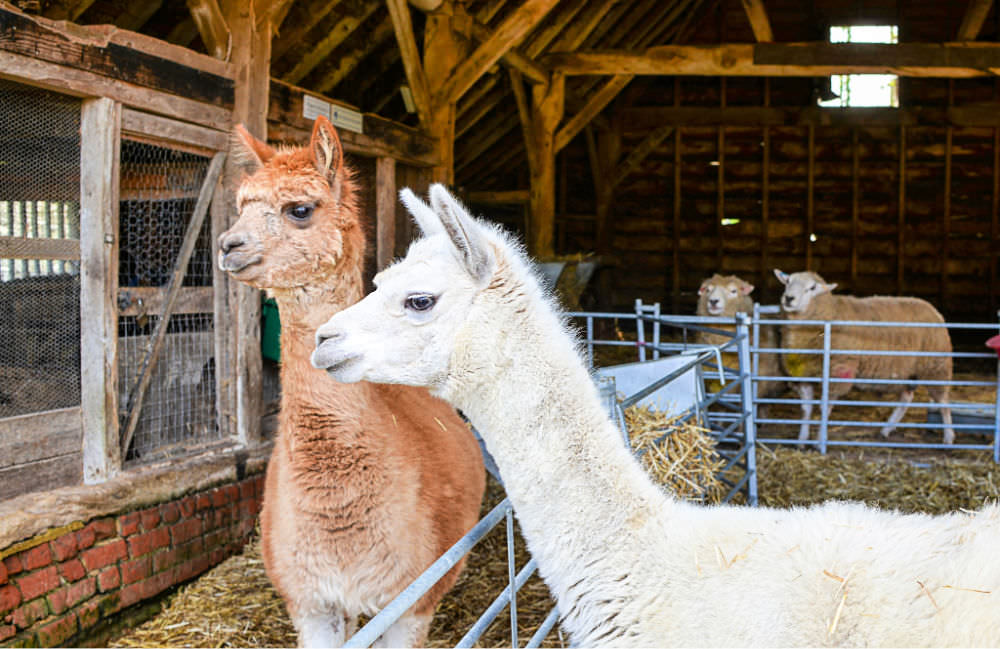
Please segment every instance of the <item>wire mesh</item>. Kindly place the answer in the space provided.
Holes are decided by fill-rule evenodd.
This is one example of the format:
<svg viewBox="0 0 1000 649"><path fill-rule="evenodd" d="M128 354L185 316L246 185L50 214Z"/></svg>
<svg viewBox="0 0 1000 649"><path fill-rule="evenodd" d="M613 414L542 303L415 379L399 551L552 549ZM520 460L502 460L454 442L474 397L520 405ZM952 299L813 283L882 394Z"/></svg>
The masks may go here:
<svg viewBox="0 0 1000 649"><path fill-rule="evenodd" d="M124 138L121 147L121 198L119 206L119 282L121 287L157 287L166 292L210 159L199 155ZM129 462L146 462L184 453L221 437L217 426L213 320L212 312L176 313L172 316L145 396L133 439L125 458ZM138 315L119 317L118 368L120 414L123 425L137 397L136 388L146 360L146 354L161 311L158 306ZM201 287L212 286L212 249L209 220L205 220L181 286Z"/></svg>
<svg viewBox="0 0 1000 649"><path fill-rule="evenodd" d="M0 307L3 311L4 326L0 328L0 418L80 405L80 346L79 261L55 259L0 257ZM0 79L0 237L19 239L79 239L80 100L63 95Z"/></svg>

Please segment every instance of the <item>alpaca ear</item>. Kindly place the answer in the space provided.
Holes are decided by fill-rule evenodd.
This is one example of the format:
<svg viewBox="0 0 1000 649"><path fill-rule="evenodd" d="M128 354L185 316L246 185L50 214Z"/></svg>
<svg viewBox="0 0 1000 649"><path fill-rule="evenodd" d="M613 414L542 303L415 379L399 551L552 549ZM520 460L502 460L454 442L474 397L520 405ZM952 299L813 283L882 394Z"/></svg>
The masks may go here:
<svg viewBox="0 0 1000 649"><path fill-rule="evenodd" d="M787 285L789 279L789 275L776 268L773 271L778 280L784 285Z"/></svg>
<svg viewBox="0 0 1000 649"><path fill-rule="evenodd" d="M343 165L343 149L335 128L326 117L320 115L315 120L310 143L310 149L314 166L330 183L332 187L337 188L334 184Z"/></svg>
<svg viewBox="0 0 1000 649"><path fill-rule="evenodd" d="M838 284L836 283L826 283L822 284L823 287L826 292L832 292L837 288Z"/></svg>
<svg viewBox="0 0 1000 649"><path fill-rule="evenodd" d="M409 188L405 188L400 191L399 195L400 199L421 231L424 237L428 237L444 232L440 220L435 212L422 200L418 197Z"/></svg>
<svg viewBox="0 0 1000 649"><path fill-rule="evenodd" d="M234 152L239 161L250 168L251 173L271 159L276 151L265 142L256 138L241 124L237 124L234 129L236 137L236 144Z"/></svg>
<svg viewBox="0 0 1000 649"><path fill-rule="evenodd" d="M493 259L488 243L481 229L462 204L450 194L442 184L433 184L430 189L431 204L441 223L460 255L462 261L470 275L481 284L487 282L492 275Z"/></svg>
<svg viewBox="0 0 1000 649"><path fill-rule="evenodd" d="M755 287L751 284L744 282L741 288L741 292L743 295L747 295L751 294Z"/></svg>

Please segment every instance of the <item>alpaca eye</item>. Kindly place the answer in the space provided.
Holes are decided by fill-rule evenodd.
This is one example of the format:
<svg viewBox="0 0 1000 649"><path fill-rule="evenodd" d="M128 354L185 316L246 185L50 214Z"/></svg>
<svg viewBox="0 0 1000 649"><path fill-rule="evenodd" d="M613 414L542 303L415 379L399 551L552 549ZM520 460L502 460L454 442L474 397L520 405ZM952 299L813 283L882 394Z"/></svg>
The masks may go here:
<svg viewBox="0 0 1000 649"><path fill-rule="evenodd" d="M304 222L308 220L311 217L314 210L314 206L309 204L305 204L301 205L297 205L290 207L287 211L288 214L293 221Z"/></svg>
<svg viewBox="0 0 1000 649"><path fill-rule="evenodd" d="M811 291L815 291L817 288L817 284L813 284L810 289Z"/></svg>
<svg viewBox="0 0 1000 649"><path fill-rule="evenodd" d="M416 295L412 295L406 298L405 303L406 308L416 311L426 311L433 307L436 301L435 296L424 294L418 294Z"/></svg>

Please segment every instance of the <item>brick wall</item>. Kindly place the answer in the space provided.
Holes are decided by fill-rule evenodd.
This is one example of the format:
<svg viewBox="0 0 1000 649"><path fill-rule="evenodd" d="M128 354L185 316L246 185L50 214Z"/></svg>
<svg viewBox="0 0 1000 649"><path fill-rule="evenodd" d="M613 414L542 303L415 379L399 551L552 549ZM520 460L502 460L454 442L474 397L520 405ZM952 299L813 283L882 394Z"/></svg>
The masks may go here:
<svg viewBox="0 0 1000 649"><path fill-rule="evenodd" d="M241 549L255 527L263 492L263 473L241 481L187 496L149 508L86 521L70 531L43 534L0 552L0 645L57 647L94 626L98 621L197 576Z"/></svg>

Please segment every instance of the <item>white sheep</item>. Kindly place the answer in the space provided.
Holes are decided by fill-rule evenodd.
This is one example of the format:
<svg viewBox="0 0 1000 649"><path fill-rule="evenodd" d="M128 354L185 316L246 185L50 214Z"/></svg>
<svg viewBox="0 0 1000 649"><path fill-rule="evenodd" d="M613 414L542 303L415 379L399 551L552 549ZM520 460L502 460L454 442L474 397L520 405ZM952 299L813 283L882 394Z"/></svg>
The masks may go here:
<svg viewBox="0 0 1000 649"><path fill-rule="evenodd" d="M932 516L879 511L860 504L832 503L807 509L778 510L727 506L705 507L678 501L653 483L627 448L605 410L575 342L550 299L544 295L524 253L502 231L471 218L443 186L430 188L433 210L405 189L402 197L425 235L411 245L407 257L376 276L376 291L319 327L312 363L343 382L365 380L423 385L462 410L479 430L494 455L529 548L558 604L562 626L576 646L994 646L1000 643L1000 565L994 558L1000 538L1000 508L992 504L979 512Z"/></svg>
<svg viewBox="0 0 1000 649"><path fill-rule="evenodd" d="M752 284L735 275L724 276L716 273L702 282L699 288L699 299L695 315L733 318L738 313L752 314L754 303L750 296L754 289ZM757 374L761 376L779 376L781 371L779 355L774 353L759 353ZM757 398L781 393L785 384L779 380L755 382L755 391ZM761 325L759 339L760 347L773 348L778 346L778 332L776 326ZM699 331L696 336L697 343L713 345L722 345L732 340L732 336L703 331ZM722 353L723 364L727 367L738 367L738 354L734 351ZM735 325L719 324L710 327L731 332L735 332ZM714 380L709 386L715 391L721 388L720 382Z"/></svg>
<svg viewBox="0 0 1000 649"><path fill-rule="evenodd" d="M942 327L892 327L838 326L831 328L830 348L843 350L940 352L941 356L831 354L830 376L839 379L878 379L950 381L952 377L951 341L947 329ZM774 269L775 276L785 285L780 307L788 320L824 320L944 323L944 318L931 304L919 298L877 296L862 298L831 293L838 284L828 284L816 272L806 271L790 274ZM819 325L784 325L781 333L782 345L786 348L823 350L823 327ZM902 403L894 409L880 434L887 438L902 418L914 396L914 388L896 383L866 384L867 389L899 396ZM782 355L782 364L787 375L793 377L818 377L822 375L822 356L817 354L792 354ZM798 439L808 440L814 384L794 382L794 386L802 401L803 420ZM950 408L942 404L939 408L944 426L944 443L951 444L955 441ZM931 399L945 405L949 398L949 385L926 385ZM846 395L852 387L852 382L830 382L828 392L830 400Z"/></svg>

